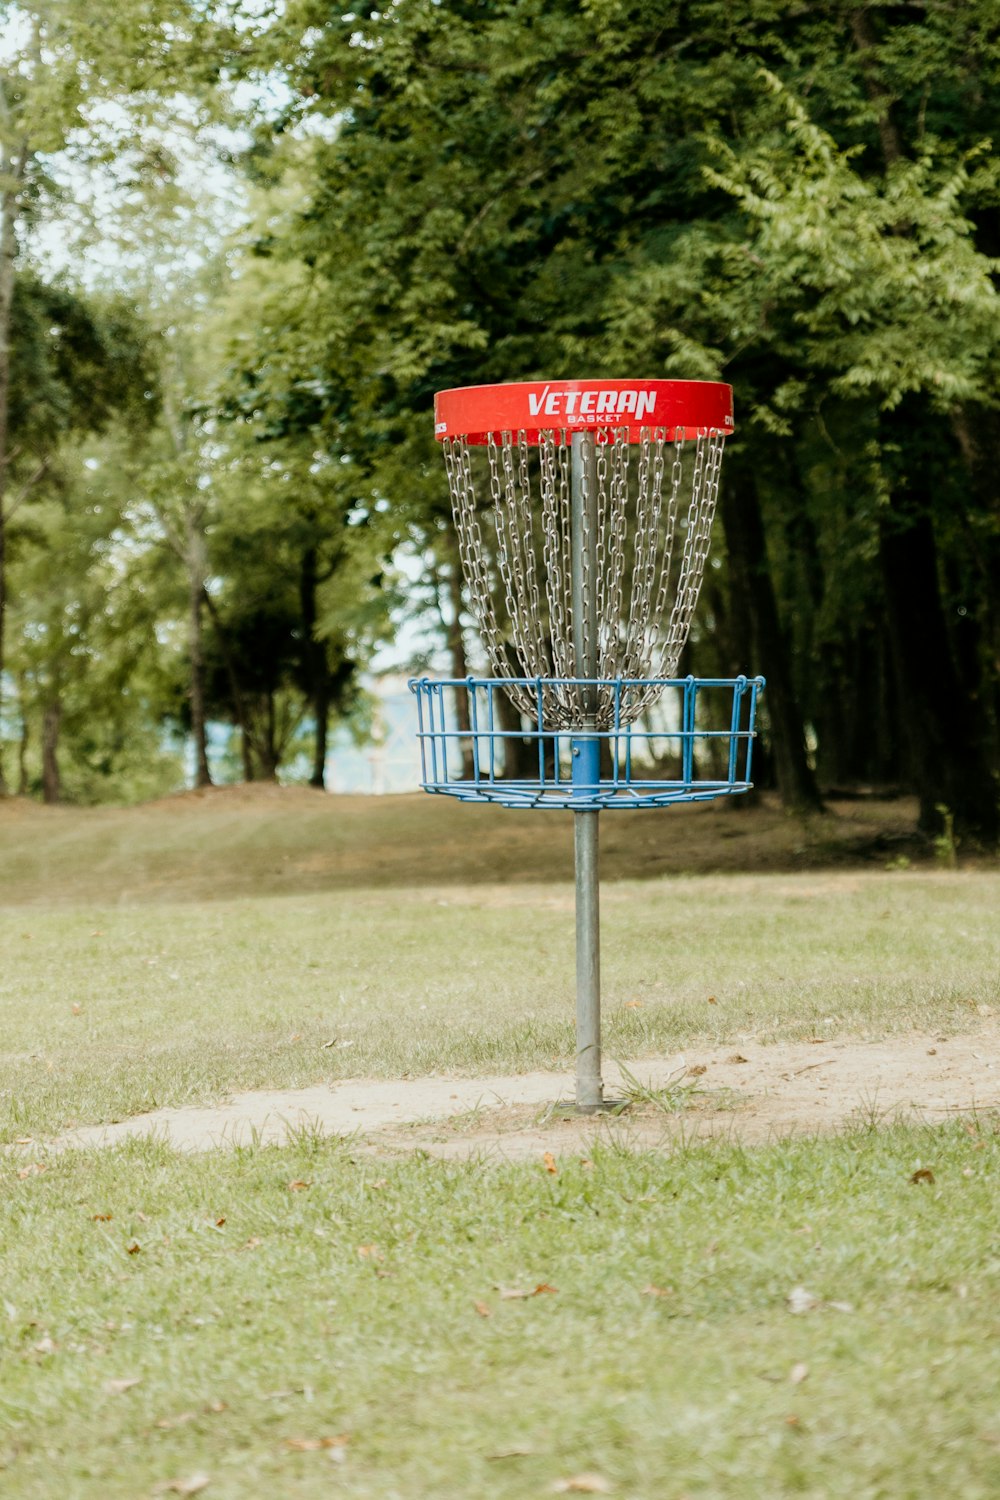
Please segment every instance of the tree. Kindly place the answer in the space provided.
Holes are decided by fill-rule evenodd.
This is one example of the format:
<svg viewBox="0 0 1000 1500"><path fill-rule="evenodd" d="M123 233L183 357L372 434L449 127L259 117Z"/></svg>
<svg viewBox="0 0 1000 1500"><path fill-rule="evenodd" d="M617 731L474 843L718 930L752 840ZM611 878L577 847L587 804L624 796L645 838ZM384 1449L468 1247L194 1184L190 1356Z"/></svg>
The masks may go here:
<svg viewBox="0 0 1000 1500"><path fill-rule="evenodd" d="M113 367L102 363L88 371L92 380L73 383L72 399L49 409L38 423L39 407L21 370L31 357L63 374L62 361L45 356L45 329L40 343L30 347L17 322L18 310L38 301L41 285L25 249L32 230L59 194L53 172L58 160L70 153L80 165L107 152L114 129L95 120L102 103L127 101L133 106L121 131L125 138L165 90L175 92L179 76L203 83L225 63L225 30L207 9L186 0L5 0L0 9L8 44L0 70L0 692L3 684L9 526L11 517L51 462L52 431L92 430L106 419L108 402L103 389L114 385ZM17 422L17 386L32 419L26 426ZM66 343L84 331L77 325ZM0 765L0 794L5 788Z"/></svg>
<svg viewBox="0 0 1000 1500"><path fill-rule="evenodd" d="M413 3L337 17L311 0L299 0L278 28L299 113L330 121L295 171L306 180L301 216L267 245L309 267L316 326L326 335L311 377L327 440L365 465L384 496L394 496L401 465L419 498L432 460L427 408L435 387L582 369L612 375L626 368L734 381L741 418L726 523L734 617L749 608L769 677L780 786L789 805L816 803L805 741L823 735L817 762L847 761L846 728L828 707L890 688L877 710L888 731L873 735L857 769L901 774L920 791L922 826L933 833L946 799L966 837L992 843L996 834L996 717L976 706L996 699L988 645L988 584L959 541L964 524L987 534L989 512L960 502L961 482L917 494L926 459L917 434L940 423L950 477L964 460L987 508L994 505L981 437L996 399L993 270L987 239L999 222L994 168L969 156L995 128L1000 43L990 2L901 7L847 0L785 10L746 3L598 0L584 12L565 4ZM936 637L922 648L942 687L937 700L900 646L916 616ZM947 591L973 581L978 637L949 623ZM870 613L873 669L851 658L858 602ZM906 766L901 761L910 704L934 732ZM967 756L939 733L960 696ZM902 548L920 553L921 595L907 586ZM859 566L852 576L835 554L846 530ZM854 451L830 448L836 432L865 435ZM908 421L891 417L905 400Z"/></svg>

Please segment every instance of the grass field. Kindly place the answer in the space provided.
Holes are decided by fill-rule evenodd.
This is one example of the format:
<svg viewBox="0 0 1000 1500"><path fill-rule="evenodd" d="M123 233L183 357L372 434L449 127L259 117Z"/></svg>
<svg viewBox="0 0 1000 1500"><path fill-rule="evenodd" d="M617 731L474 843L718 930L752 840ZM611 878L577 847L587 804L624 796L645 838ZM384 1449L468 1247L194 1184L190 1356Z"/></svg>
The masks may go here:
<svg viewBox="0 0 1000 1500"><path fill-rule="evenodd" d="M0 863L5 873L0 919L0 1026L0 1140L117 1119L162 1105L204 1103L230 1090L302 1086L340 1077L522 1071L572 1060L573 927L569 820L484 810L450 806L441 799L332 799L266 789L260 797L220 795L128 811L0 811ZM1000 955L996 871L842 867L858 824L823 831L834 869L793 871L806 832L771 808L759 814L659 815L661 836L678 827L680 854L699 864L714 850L717 866L738 846L737 873L610 879L602 895L606 1051L623 1061L692 1044L886 1034L916 1028L962 1029L996 1001ZM612 873L633 867L623 840L645 848L646 826L621 813L604 838ZM536 868L560 870L560 880L526 881L520 867L526 820L537 832ZM393 808L398 820L397 864L386 878ZM476 836L462 845L454 832L471 813ZM446 853L434 842L443 810ZM768 873L745 873L748 857Z"/></svg>
<svg viewBox="0 0 1000 1500"><path fill-rule="evenodd" d="M2 1490L23 1500L148 1496L205 1477L208 1496L369 1497L374 1500L544 1496L578 1474L596 1475L612 1494L650 1500L666 1497L994 1497L1000 1490L1000 1260L997 1253L997 1136L983 1129L899 1130L744 1152L730 1145L679 1151L669 1157L607 1152L545 1168L351 1160L349 1148L325 1141L181 1160L153 1145L103 1156L68 1154L24 1180L4 1168ZM797 1314L786 1300L799 1287L819 1305Z"/></svg>
<svg viewBox="0 0 1000 1500"><path fill-rule="evenodd" d="M440 1071L509 1072L570 1060L572 975L571 831L566 821L444 807L430 799L330 799L268 790L90 813L0 805L0 1092L3 1138L33 1135L36 1144L1 1156L0 1492L20 1500L113 1500L175 1493L227 1497L533 1497L588 1473L591 1492L653 1500L693 1497L991 1497L1000 1492L997 1175L1000 1145L992 1117L747 1148L731 1142L647 1154L609 1145L552 1164L386 1158L304 1133L291 1144L180 1158L155 1141L109 1152L47 1153L39 1141L71 1122L108 1121L157 1104L210 1100L231 1089ZM954 1033L1000 1005L1000 877L993 866L947 872L918 860L904 805L848 807L804 829L773 809L605 821L604 962L608 1052L626 1061L699 1042L889 1035L944 1026ZM799 1314L786 1301L796 1287L809 1293Z"/></svg>

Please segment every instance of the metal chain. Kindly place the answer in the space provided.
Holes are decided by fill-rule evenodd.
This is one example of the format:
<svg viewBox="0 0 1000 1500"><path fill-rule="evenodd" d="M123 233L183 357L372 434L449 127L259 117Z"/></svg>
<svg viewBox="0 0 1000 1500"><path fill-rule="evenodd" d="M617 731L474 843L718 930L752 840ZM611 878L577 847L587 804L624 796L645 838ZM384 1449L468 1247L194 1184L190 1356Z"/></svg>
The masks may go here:
<svg viewBox="0 0 1000 1500"><path fill-rule="evenodd" d="M475 507L475 489L469 446L464 438L445 441L446 470L448 474L461 559L471 598L471 603L493 670L499 678L510 679L511 673L504 638L498 624L492 598L482 533ZM495 439L491 433L488 447L491 493L498 536L500 532L499 480ZM534 701L526 691L512 685L506 690L518 710L531 714Z"/></svg>
<svg viewBox="0 0 1000 1500"><path fill-rule="evenodd" d="M725 433L713 431L699 433L690 465L685 464L684 432L675 433L669 487L666 482L668 431L642 429L630 522L630 448L626 429L595 432L596 455L582 482L595 485L597 526L592 555L586 519L584 523L582 592L585 617L598 610L599 677L623 677L626 683L673 676L689 632L703 580L717 498ZM444 440L443 449L468 597L495 675L507 680L507 694L521 713L534 721L539 713L535 692L509 682L515 672L527 678L579 678L571 590L572 562L571 439L565 429L538 434L538 519L533 503L531 462L526 432L488 434L486 452L495 549L487 547L476 506L476 485L470 446L464 438ZM573 728L585 713L584 694L572 689L549 689L543 712L548 729ZM633 722L659 695L653 688L625 691L619 722ZM689 473L684 542L675 584L673 580L673 555L687 468ZM598 728L609 728L615 711L612 690L602 688L598 701ZM502 598L509 624L501 629L494 598ZM674 602L665 627L661 626L671 594ZM491 554L496 572L496 590L491 583Z"/></svg>
<svg viewBox="0 0 1000 1500"><path fill-rule="evenodd" d="M664 660L664 675L671 676L676 672L680 655L688 636L692 619L699 595L710 546L710 533L716 505L723 438L720 432L698 434L688 516L688 529L674 605L666 633Z"/></svg>
<svg viewBox="0 0 1000 1500"><path fill-rule="evenodd" d="M663 494L665 430L643 428L640 436L636 510L634 534L632 580L620 674L631 679L641 676L656 630L656 619L652 611L652 600L657 581L656 563L661 530ZM667 549L673 538L667 538Z"/></svg>
<svg viewBox="0 0 1000 1500"><path fill-rule="evenodd" d="M614 433L609 513L610 540L604 612L601 616L601 633L602 647L601 675L605 677L620 676L622 661L621 623L627 530L628 478L630 452L627 428Z"/></svg>
<svg viewBox="0 0 1000 1500"><path fill-rule="evenodd" d="M670 487L662 530L663 541L659 560L658 573L654 560L654 570L657 574L655 601L646 616L640 656L634 668L634 676L655 679L673 675L677 664L670 670L668 662L668 642L661 630L671 586L671 569L684 474L685 432L680 428L674 434ZM636 715L657 699L659 689L649 688L635 696Z"/></svg>

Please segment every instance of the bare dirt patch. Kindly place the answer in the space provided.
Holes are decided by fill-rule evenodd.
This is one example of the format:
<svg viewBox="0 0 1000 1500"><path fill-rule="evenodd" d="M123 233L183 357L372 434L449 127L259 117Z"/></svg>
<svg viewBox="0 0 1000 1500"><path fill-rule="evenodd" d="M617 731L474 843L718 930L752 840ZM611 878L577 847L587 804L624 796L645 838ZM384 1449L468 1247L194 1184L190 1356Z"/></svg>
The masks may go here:
<svg viewBox="0 0 1000 1500"><path fill-rule="evenodd" d="M572 1076L555 1072L480 1078L429 1077L388 1081L358 1079L293 1091L244 1093L210 1108L163 1109L110 1125L81 1128L48 1143L50 1149L114 1145L130 1138L156 1136L183 1150L198 1151L256 1141L279 1142L303 1128L356 1139L358 1149L390 1154L416 1149L447 1158L481 1155L518 1159L545 1152L587 1152L600 1136L638 1147L667 1146L678 1139L727 1137L753 1144L795 1135L830 1132L852 1124L877 1126L901 1118L937 1121L962 1112L1000 1110L1000 1020L990 1017L972 1033L956 1036L928 1033L880 1041L824 1040L762 1046L700 1048L670 1057L647 1058L629 1065L624 1073L611 1063L606 1069L607 1093L630 1101L622 1114L577 1118L563 1102L572 1096Z"/></svg>

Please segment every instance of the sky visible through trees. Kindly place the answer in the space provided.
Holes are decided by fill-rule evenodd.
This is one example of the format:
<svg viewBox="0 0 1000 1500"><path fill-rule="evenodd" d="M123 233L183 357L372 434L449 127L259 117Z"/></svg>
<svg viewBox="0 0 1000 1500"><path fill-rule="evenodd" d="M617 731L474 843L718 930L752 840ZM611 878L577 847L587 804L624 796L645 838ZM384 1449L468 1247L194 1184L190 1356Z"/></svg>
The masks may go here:
<svg viewBox="0 0 1000 1500"><path fill-rule="evenodd" d="M4 793L86 802L141 799L198 780L297 776L322 786L333 726L367 734L372 710L363 682L373 660L463 671L480 653L462 606L457 554L430 414L433 391L462 384L585 376L727 379L735 388L738 431L728 450L711 569L683 668L703 675L758 670L768 678L761 771L789 808L818 808L831 789L894 788L918 795L922 829L996 847L1000 753L1000 299L1000 21L994 1L587 0L415 0L343 11L322 0L43 0L0 4L0 778Z"/></svg>

